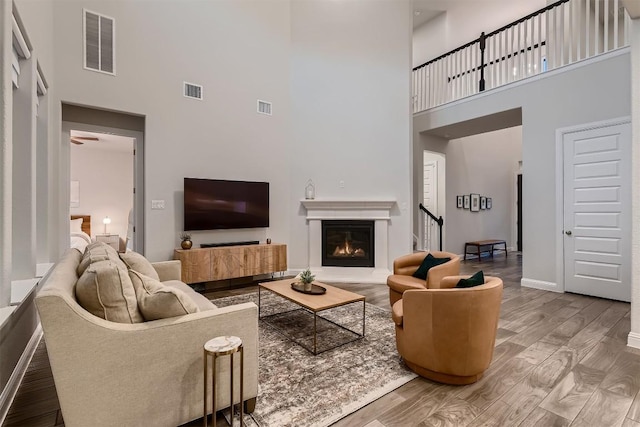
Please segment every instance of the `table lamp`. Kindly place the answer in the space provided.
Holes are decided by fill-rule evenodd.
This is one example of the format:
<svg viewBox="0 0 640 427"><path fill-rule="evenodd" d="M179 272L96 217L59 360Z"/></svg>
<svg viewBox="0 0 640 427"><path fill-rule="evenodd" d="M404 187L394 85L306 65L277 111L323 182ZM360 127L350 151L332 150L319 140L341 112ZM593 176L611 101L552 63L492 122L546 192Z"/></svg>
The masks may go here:
<svg viewBox="0 0 640 427"><path fill-rule="evenodd" d="M103 219L104 229L104 234L108 234L107 231L107 225L111 223L111 219L107 216Z"/></svg>

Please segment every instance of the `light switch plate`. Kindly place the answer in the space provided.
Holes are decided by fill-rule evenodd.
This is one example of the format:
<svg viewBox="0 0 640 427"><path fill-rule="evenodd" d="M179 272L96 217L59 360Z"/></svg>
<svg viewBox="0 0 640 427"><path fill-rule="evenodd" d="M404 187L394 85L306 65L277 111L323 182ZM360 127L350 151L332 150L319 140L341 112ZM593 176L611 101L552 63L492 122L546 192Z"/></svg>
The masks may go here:
<svg viewBox="0 0 640 427"><path fill-rule="evenodd" d="M151 209L164 209L165 207L165 201L163 200L152 200L151 203Z"/></svg>

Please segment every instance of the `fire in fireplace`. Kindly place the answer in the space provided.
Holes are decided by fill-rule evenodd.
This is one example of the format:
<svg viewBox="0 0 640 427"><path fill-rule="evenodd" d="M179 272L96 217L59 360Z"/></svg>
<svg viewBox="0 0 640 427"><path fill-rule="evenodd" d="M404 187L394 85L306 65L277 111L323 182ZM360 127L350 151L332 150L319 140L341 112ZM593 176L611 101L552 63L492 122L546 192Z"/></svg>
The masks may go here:
<svg viewBox="0 0 640 427"><path fill-rule="evenodd" d="M374 221L352 220L327 220L322 222L322 266L353 267L374 267Z"/></svg>

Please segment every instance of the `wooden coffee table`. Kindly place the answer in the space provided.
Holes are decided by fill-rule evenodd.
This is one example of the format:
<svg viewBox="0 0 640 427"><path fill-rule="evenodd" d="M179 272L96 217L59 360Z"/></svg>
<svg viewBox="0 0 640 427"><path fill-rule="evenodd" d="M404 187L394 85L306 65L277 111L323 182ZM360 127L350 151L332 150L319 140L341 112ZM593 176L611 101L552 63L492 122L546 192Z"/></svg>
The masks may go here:
<svg viewBox="0 0 640 427"><path fill-rule="evenodd" d="M258 288L259 292L259 318L268 322L268 318L283 313L277 313L266 316L261 316L261 290L265 289L300 306L303 309L313 314L313 349L309 348L304 345L301 340L297 340L290 336L286 337L315 355L362 338L365 336L365 296L364 296L316 281L314 284L325 288L327 293L320 295L312 295L299 292L291 288L291 284L297 282L293 279L282 280L260 283ZM319 312L330 309L362 301L362 335L326 318L318 315ZM340 343L336 346L318 352L317 345L317 319L318 317L354 334L355 338L347 342ZM272 323L269 323L273 326L283 335L287 336L282 330Z"/></svg>

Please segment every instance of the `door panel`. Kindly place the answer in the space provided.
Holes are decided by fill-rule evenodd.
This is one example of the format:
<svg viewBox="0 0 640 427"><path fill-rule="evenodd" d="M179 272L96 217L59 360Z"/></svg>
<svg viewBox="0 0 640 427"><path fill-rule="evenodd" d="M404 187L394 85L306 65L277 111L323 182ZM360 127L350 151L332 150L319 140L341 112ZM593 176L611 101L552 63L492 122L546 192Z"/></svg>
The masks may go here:
<svg viewBox="0 0 640 427"><path fill-rule="evenodd" d="M630 125L627 123L563 134L564 162L564 256L565 290L578 293L626 301L630 301L630 140Z"/></svg>

